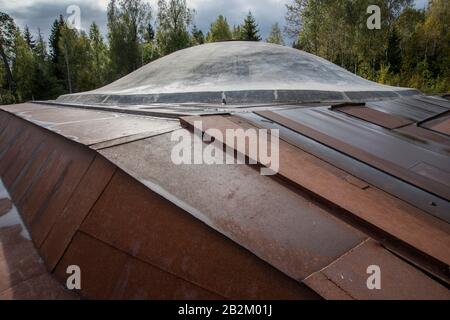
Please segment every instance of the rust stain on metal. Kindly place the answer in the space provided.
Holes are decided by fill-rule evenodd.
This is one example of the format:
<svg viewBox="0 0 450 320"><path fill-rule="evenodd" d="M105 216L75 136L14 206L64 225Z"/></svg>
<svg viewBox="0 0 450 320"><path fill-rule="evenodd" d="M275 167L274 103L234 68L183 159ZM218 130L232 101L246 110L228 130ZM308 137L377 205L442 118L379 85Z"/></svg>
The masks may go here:
<svg viewBox="0 0 450 320"><path fill-rule="evenodd" d="M330 282L355 299L364 300L397 300L401 299L414 300L446 300L450 299L450 291L446 288L423 273L394 255L372 240L367 242L351 251L318 273L305 280L305 283L318 292L319 292L326 298L334 298L335 291L327 292L327 286L332 285L323 281L324 277ZM372 266L376 266L380 271L380 289L372 289L367 285L368 280L372 273L368 273L368 269Z"/></svg>
<svg viewBox="0 0 450 320"><path fill-rule="evenodd" d="M333 107L332 110L338 111L352 116L369 122L383 127L389 129L394 129L402 127L414 123L413 121L404 118L399 116L386 113L373 109L367 107L359 106L350 106L342 105L337 107Z"/></svg>

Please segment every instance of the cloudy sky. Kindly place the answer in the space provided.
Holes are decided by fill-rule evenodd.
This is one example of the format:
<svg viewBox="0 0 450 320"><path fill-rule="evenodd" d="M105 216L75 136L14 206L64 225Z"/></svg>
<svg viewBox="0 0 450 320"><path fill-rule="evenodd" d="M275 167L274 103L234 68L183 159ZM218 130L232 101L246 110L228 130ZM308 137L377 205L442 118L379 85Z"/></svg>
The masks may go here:
<svg viewBox="0 0 450 320"><path fill-rule="evenodd" d="M0 0L0 10L7 13L14 18L17 24L21 27L28 25L33 33L37 33L38 28L40 28L45 38L48 38L50 26L55 18L61 14L66 15L66 9L72 4L78 5L81 9L81 18L82 28L87 29L93 20L101 27L104 34L106 34L106 8L109 0ZM187 0L188 6L196 10L195 23L206 33L211 24L219 14L225 15L231 25L236 25L241 23L249 9L253 12L259 24L262 36L266 38L273 23L278 22L282 25L284 24L285 5L293 0ZM417 7L423 8L429 0L415 0ZM148 0L152 6L153 11L155 14L157 0Z"/></svg>

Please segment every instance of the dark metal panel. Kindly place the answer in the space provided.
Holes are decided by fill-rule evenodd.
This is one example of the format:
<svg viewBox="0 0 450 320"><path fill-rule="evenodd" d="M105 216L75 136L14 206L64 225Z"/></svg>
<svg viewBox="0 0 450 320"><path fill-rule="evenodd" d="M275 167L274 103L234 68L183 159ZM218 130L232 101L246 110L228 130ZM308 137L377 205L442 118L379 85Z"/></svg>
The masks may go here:
<svg viewBox="0 0 450 320"><path fill-rule="evenodd" d="M180 299L184 300L197 299L221 299L221 296L177 277L136 259L126 253L82 233L77 233L73 241L56 269L55 274L60 281L65 283L67 278L66 270L69 265L77 265L81 267L83 278L81 294L85 298L100 299Z"/></svg>
<svg viewBox="0 0 450 320"><path fill-rule="evenodd" d="M419 162L426 162L445 171L450 171L450 164L448 157L425 150L394 136L387 131L378 130L361 125L344 118L337 118L325 110L316 109L312 110L305 109L297 110L286 110L275 112L268 111L256 113L264 117L287 127L299 133L335 149L361 161L421 188L446 200L450 200L450 188L411 171L410 168Z"/></svg>
<svg viewBox="0 0 450 320"><path fill-rule="evenodd" d="M285 298L293 299L311 296L305 287L284 275L239 246L194 218L188 213L148 189L124 173L119 171L114 177L109 186L81 227L82 231L139 259L186 280L223 295L228 298L241 299L256 298L254 299ZM321 256L314 257L305 252L311 259L320 260ZM295 256L295 252L288 252L289 255ZM311 260L303 262L313 264ZM242 230L247 226L241 225ZM334 247L339 246L334 242Z"/></svg>
<svg viewBox="0 0 450 320"><path fill-rule="evenodd" d="M450 136L450 114L446 115L444 115L438 118L422 124L422 127L428 128L439 133L446 134L444 135Z"/></svg>
<svg viewBox="0 0 450 320"><path fill-rule="evenodd" d="M241 114L238 116L261 128L274 129L280 130L280 135L282 139L295 146L357 177L384 191L397 197L428 213L445 221L447 216L450 211L450 203L425 191L418 188L380 171L364 163L343 154L329 147L295 132L274 122L269 121L253 113ZM428 132L430 131L414 126L410 126ZM411 128L409 127L401 128L402 131Z"/></svg>
<svg viewBox="0 0 450 320"><path fill-rule="evenodd" d="M394 129L402 127L413 123L413 121L403 118L399 116L393 115L369 108L360 106L349 106L343 105L338 107L333 107L332 110L338 111L346 114L372 123L389 129Z"/></svg>
<svg viewBox="0 0 450 320"><path fill-rule="evenodd" d="M401 99L390 100L382 101L371 101L367 102L367 105L372 108L385 112L414 120L415 121L422 121L428 118L441 113L447 110L446 108L436 105L431 105L415 99L413 98L403 98Z"/></svg>

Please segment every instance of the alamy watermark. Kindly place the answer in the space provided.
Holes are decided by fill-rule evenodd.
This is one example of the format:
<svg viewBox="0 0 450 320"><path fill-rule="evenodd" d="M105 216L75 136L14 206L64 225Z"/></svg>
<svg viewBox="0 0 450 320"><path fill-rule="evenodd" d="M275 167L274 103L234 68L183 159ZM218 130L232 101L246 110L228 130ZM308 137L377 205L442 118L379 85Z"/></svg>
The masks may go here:
<svg viewBox="0 0 450 320"><path fill-rule="evenodd" d="M367 268L367 274L369 274L370 275L367 280L366 284L368 289L371 290L381 290L381 268L376 265L372 265Z"/></svg>
<svg viewBox="0 0 450 320"><path fill-rule="evenodd" d="M71 5L67 7L66 11L67 17L66 22L69 28L80 30L81 30L81 8L77 5Z"/></svg>
<svg viewBox="0 0 450 320"><path fill-rule="evenodd" d="M180 130L172 132L171 141L178 142L173 148L171 154L171 159L174 164L179 165L222 165L245 164L253 165L260 164L263 166L260 171L262 175L268 176L277 174L279 170L279 130L255 129L226 129L224 132L218 129L210 128L204 131L202 121L194 121L194 136L187 130Z"/></svg>
<svg viewBox="0 0 450 320"><path fill-rule="evenodd" d="M369 5L367 9L367 14L371 14L370 15L367 20L367 28L370 30L380 30L381 28L381 10L379 6L375 5Z"/></svg>

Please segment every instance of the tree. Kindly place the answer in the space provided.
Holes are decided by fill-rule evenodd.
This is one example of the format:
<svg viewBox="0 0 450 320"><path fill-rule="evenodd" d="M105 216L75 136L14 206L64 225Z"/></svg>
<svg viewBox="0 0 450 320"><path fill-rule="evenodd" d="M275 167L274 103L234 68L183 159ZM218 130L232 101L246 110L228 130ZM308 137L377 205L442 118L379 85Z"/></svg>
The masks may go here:
<svg viewBox="0 0 450 320"><path fill-rule="evenodd" d="M52 26L50 35L49 40L51 59L54 65L58 64L58 60L60 56L59 45L60 37L61 33L61 29L65 24L64 19L62 15L61 16L60 14L59 19L55 19Z"/></svg>
<svg viewBox="0 0 450 320"><path fill-rule="evenodd" d="M103 38L97 25L94 21L91 25L89 33L89 38L91 62L94 73L96 75L94 83L94 87L99 87L105 84L107 80L108 70L110 63L108 49L106 45L103 40Z"/></svg>
<svg viewBox="0 0 450 320"><path fill-rule="evenodd" d="M14 94L16 87L11 70L10 63L12 60L14 52L14 45L17 31L16 26L12 18L8 15L0 11L0 55L2 59L3 63L3 68L6 75L9 91Z"/></svg>
<svg viewBox="0 0 450 320"><path fill-rule="evenodd" d="M287 11L285 16L286 24L285 31L288 37L292 38L297 39L300 33L302 25L302 16L307 0L295 0L290 4L286 4L286 9Z"/></svg>
<svg viewBox="0 0 450 320"><path fill-rule="evenodd" d="M258 26L250 10L241 28L241 39L245 41L261 41L261 37L259 35L259 31Z"/></svg>
<svg viewBox="0 0 450 320"><path fill-rule="evenodd" d="M217 19L211 25L210 32L209 30L207 42L214 42L227 41L232 40L232 33L231 33L229 25L226 18L224 17L225 16L219 15Z"/></svg>
<svg viewBox="0 0 450 320"><path fill-rule="evenodd" d="M238 26L234 26L233 28L232 35L232 39L235 40L241 40L242 38L241 26L239 24Z"/></svg>
<svg viewBox="0 0 450 320"><path fill-rule="evenodd" d="M141 66L143 61L141 49L141 44L144 39L145 32L150 24L151 14L151 9L150 5L142 0L110 0L107 11L108 25L108 35L110 47L110 53L111 65L113 72L113 79L123 76L135 70Z"/></svg>
<svg viewBox="0 0 450 320"><path fill-rule="evenodd" d="M161 54L166 55L179 50L189 47L191 42L190 35L188 30L193 18L193 11L187 7L186 0L159 0L158 3L157 32L156 39Z"/></svg>
<svg viewBox="0 0 450 320"><path fill-rule="evenodd" d="M29 71L34 70L34 59L33 52L19 30L18 29L15 36L14 47L14 51L15 53L13 61L13 76L16 81L17 85L16 93L19 101L30 100L34 98L32 90L33 84L33 73Z"/></svg>
<svg viewBox="0 0 450 320"><path fill-rule="evenodd" d="M278 23L275 23L272 27L271 32L269 36L266 41L269 43L270 43L281 45L285 45L282 33Z"/></svg>
<svg viewBox="0 0 450 320"><path fill-rule="evenodd" d="M24 34L24 38L28 46L32 49L36 48L35 47L35 42L27 25L25 27Z"/></svg>
<svg viewBox="0 0 450 320"><path fill-rule="evenodd" d="M397 32L395 26L390 33L389 35L387 48L386 57L387 63L389 67L389 70L395 74L399 73L400 71L402 59L400 45L400 39Z"/></svg>
<svg viewBox="0 0 450 320"><path fill-rule="evenodd" d="M194 25L191 32L192 36L192 43L195 45L200 45L205 43L205 37L202 31L203 30L199 30L196 25Z"/></svg>

